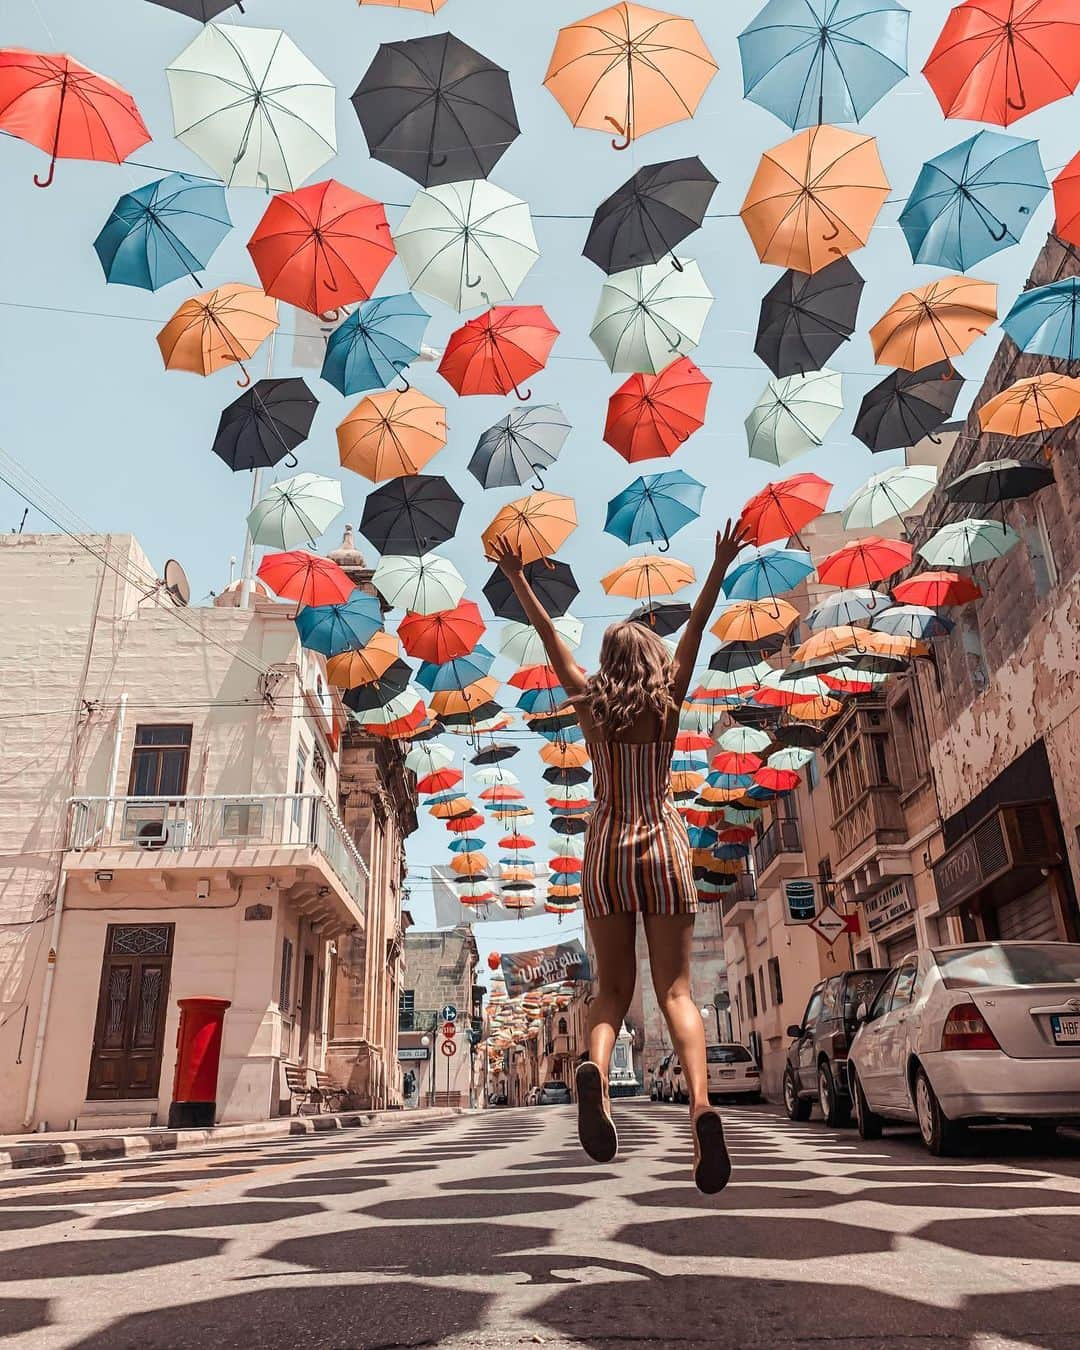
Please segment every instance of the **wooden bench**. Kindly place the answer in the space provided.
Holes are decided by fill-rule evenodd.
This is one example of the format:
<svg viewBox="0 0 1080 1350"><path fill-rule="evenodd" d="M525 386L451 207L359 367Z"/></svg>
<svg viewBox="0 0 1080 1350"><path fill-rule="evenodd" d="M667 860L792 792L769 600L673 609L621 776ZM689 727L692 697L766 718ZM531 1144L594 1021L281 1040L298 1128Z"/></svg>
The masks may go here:
<svg viewBox="0 0 1080 1350"><path fill-rule="evenodd" d="M297 1115L312 1114L321 1114L326 1111L339 1111L347 1094L346 1089L334 1084L326 1073L299 1065L286 1063L284 1067L288 1089Z"/></svg>

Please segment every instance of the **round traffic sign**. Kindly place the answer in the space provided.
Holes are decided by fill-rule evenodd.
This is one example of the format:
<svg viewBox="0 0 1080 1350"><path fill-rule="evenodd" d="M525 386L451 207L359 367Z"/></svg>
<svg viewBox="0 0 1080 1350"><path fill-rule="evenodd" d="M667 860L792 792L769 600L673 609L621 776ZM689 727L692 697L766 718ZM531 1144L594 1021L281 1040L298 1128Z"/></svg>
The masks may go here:
<svg viewBox="0 0 1080 1350"><path fill-rule="evenodd" d="M441 1009L441 1016L444 1021L452 1022L456 1020L458 1015L457 1009L455 1005L447 1004Z"/></svg>
<svg viewBox="0 0 1080 1350"><path fill-rule="evenodd" d="M451 1022L445 1022L442 1028L442 1035L448 1039L453 1039L456 1034L456 1026Z"/></svg>
<svg viewBox="0 0 1080 1350"><path fill-rule="evenodd" d="M456 1043L452 1040L444 1040L441 1044L441 1050L443 1055L449 1058L456 1054Z"/></svg>

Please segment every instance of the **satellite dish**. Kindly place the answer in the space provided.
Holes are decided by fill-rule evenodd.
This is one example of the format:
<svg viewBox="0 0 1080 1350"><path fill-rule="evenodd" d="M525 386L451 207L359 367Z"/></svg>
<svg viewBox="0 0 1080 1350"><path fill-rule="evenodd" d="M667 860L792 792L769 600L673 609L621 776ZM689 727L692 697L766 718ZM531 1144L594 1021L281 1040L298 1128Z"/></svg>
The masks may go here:
<svg viewBox="0 0 1080 1350"><path fill-rule="evenodd" d="M186 607L190 601L190 584L184 568L175 560L169 559L164 566L162 585L174 605L178 607Z"/></svg>

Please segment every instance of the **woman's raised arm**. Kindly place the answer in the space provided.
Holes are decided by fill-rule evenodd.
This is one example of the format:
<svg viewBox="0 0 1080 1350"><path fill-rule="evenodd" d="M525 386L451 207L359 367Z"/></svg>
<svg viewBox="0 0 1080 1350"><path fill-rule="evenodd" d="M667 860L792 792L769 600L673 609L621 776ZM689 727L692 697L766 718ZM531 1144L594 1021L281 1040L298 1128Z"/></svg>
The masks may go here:
<svg viewBox="0 0 1080 1350"><path fill-rule="evenodd" d="M690 617L680 639L674 660L672 690L676 704L682 704L689 687L705 627L717 603L724 577L735 556L748 541L747 530L741 520L735 523L729 518L723 532L717 532L714 559L707 577L693 606Z"/></svg>
<svg viewBox="0 0 1080 1350"><path fill-rule="evenodd" d="M560 636L547 612L540 603L524 575L521 555L504 534L493 540L488 558L496 563L507 577L528 620L542 641L550 664L558 676L562 686L569 698L579 696L585 691L585 678L574 659L572 653Z"/></svg>

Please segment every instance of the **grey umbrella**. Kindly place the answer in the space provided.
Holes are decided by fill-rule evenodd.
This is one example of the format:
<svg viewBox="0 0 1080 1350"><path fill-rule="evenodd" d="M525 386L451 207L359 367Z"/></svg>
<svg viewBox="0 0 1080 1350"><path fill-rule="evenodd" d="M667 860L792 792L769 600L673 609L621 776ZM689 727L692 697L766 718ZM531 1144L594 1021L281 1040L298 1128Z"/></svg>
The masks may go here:
<svg viewBox="0 0 1080 1350"><path fill-rule="evenodd" d="M516 407L504 418L481 434L468 468L485 489L524 485L535 474L537 488L545 486L539 473L556 459L571 429L570 424L559 405Z"/></svg>

